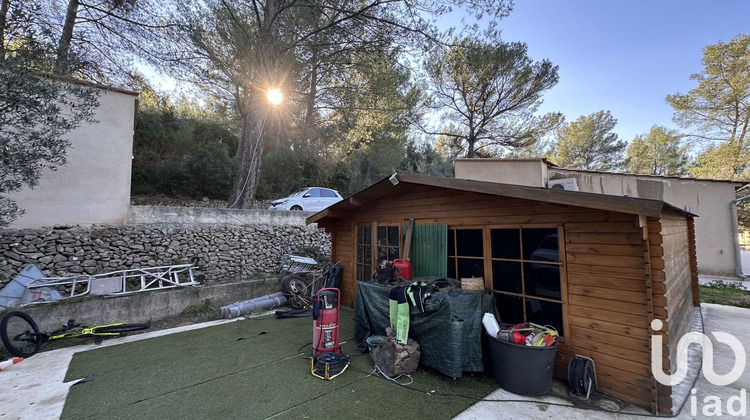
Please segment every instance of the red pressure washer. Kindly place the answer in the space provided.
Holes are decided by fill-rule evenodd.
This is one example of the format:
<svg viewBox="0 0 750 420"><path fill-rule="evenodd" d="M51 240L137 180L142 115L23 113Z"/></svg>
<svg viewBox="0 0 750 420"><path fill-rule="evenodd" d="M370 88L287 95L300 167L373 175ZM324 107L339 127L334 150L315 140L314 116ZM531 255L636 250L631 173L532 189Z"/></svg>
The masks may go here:
<svg viewBox="0 0 750 420"><path fill-rule="evenodd" d="M340 293L339 289L333 288L324 288L319 291L313 304L313 321L314 325L313 334L313 356L315 357L323 353L327 353L331 352L341 354L341 349L338 340L338 329L340 305Z"/></svg>
<svg viewBox="0 0 750 420"><path fill-rule="evenodd" d="M349 358L343 354L339 341L340 290L336 288L323 288L317 294L313 306L313 341L312 356L310 364L311 374L316 377L328 380L332 379L344 372L349 364Z"/></svg>

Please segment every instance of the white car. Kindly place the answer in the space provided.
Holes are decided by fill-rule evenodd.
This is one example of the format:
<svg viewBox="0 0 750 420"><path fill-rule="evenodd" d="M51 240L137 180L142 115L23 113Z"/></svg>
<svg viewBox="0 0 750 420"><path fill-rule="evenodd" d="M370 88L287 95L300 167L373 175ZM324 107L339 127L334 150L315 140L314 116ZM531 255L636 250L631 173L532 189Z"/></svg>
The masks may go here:
<svg viewBox="0 0 750 420"><path fill-rule="evenodd" d="M284 198L273 201L268 209L275 210L289 210L312 211L319 211L342 200L342 196L335 190L317 187L306 187Z"/></svg>

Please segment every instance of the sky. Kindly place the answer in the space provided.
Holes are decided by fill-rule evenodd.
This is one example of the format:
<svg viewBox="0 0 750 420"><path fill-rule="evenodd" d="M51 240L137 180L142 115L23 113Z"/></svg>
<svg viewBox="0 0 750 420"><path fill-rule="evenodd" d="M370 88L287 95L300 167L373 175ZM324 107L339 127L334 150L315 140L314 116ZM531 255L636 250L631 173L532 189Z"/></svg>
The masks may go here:
<svg viewBox="0 0 750 420"><path fill-rule="evenodd" d="M609 110L618 121L614 131L622 140L631 141L636 135L647 133L654 124L676 129L680 128L672 122L673 110L664 100L668 94L685 93L698 85L689 76L704 69L701 62L703 47L720 42L727 42L737 35L750 33L750 0L516 0L514 10L499 25L504 41L522 41L528 45L528 55L536 61L547 59L559 67L559 83L544 95L540 113L563 112L568 123L601 110Z"/></svg>

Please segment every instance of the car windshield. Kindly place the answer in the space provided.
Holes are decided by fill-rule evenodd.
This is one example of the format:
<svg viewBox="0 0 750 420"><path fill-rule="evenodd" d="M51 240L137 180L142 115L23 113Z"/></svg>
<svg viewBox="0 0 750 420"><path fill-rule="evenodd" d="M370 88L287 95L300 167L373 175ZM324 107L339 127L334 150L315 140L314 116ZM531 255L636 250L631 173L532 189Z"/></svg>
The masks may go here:
<svg viewBox="0 0 750 420"><path fill-rule="evenodd" d="M289 195L289 197L294 197L301 196L306 192L308 191L308 188L304 188L304 189L299 190L294 193Z"/></svg>

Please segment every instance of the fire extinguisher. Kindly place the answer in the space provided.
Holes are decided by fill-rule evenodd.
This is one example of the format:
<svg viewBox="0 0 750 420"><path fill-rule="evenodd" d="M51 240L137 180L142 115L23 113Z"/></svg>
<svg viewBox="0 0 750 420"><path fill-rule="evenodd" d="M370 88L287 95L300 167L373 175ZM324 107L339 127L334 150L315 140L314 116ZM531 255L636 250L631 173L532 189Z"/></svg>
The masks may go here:
<svg viewBox="0 0 750 420"><path fill-rule="evenodd" d="M316 357L322 353L335 353L340 354L341 350L338 338L339 332L340 291L336 288L323 288L317 293L316 298L313 304L313 357Z"/></svg>

